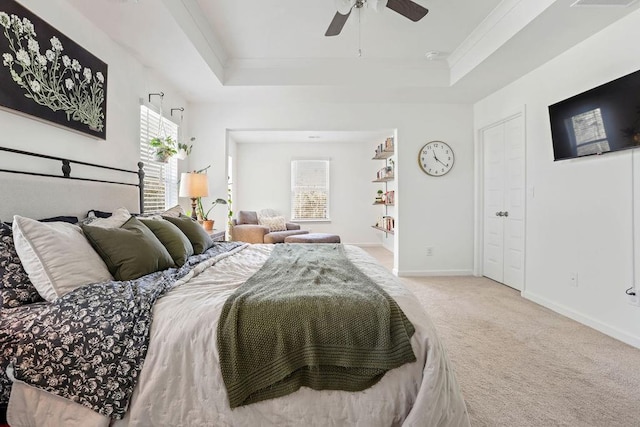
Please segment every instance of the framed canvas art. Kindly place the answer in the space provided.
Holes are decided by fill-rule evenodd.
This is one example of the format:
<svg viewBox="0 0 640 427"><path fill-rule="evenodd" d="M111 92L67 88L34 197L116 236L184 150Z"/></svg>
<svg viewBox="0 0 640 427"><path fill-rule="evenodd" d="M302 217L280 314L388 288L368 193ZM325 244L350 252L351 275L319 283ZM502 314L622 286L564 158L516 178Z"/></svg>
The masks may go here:
<svg viewBox="0 0 640 427"><path fill-rule="evenodd" d="M0 4L0 55L2 62L0 69L0 107L106 140L106 124L107 64L96 57L14 0L3 0Z"/></svg>

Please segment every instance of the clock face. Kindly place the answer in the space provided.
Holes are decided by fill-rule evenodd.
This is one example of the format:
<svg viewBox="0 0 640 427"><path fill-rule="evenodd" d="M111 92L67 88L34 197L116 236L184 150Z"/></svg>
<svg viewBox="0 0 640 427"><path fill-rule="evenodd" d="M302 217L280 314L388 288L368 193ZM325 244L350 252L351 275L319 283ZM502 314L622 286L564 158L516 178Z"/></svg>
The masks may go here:
<svg viewBox="0 0 640 427"><path fill-rule="evenodd" d="M453 151L449 145L441 141L431 141L424 146L420 151L418 157L418 161L421 168L424 172L432 176L442 176L449 172L453 166L454 162L454 155Z"/></svg>

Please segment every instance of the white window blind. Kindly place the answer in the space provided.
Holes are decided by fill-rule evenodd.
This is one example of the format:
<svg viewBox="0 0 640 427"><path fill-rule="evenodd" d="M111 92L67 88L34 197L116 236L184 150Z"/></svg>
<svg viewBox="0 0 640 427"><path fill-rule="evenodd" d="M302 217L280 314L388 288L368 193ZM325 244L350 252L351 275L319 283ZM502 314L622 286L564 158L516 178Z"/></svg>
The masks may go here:
<svg viewBox="0 0 640 427"><path fill-rule="evenodd" d="M144 165L145 176L144 181L144 213L151 213L161 212L178 204L178 175L177 160L174 156L166 163L153 161L155 149L149 145L149 140L157 136L161 119L166 133L176 141L178 136L178 125L168 120L146 106L141 106L140 115L140 158Z"/></svg>
<svg viewBox="0 0 640 427"><path fill-rule="evenodd" d="M291 216L292 220L329 220L329 172L330 160L292 160L291 165Z"/></svg>
<svg viewBox="0 0 640 427"><path fill-rule="evenodd" d="M582 156L590 154L596 154L610 151L610 147L607 136L600 108L597 108L571 117L571 122L575 138L576 150L578 156Z"/></svg>

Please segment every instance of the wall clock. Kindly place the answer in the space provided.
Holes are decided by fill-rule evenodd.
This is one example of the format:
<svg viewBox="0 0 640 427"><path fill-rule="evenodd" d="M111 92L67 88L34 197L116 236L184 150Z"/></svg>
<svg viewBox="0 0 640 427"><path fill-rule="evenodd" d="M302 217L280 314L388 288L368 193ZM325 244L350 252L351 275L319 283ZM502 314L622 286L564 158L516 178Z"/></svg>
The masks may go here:
<svg viewBox="0 0 640 427"><path fill-rule="evenodd" d="M429 175L434 176L442 176L449 172L453 166L455 159L453 151L447 143L440 141L431 141L422 147L418 155L418 162L422 170Z"/></svg>

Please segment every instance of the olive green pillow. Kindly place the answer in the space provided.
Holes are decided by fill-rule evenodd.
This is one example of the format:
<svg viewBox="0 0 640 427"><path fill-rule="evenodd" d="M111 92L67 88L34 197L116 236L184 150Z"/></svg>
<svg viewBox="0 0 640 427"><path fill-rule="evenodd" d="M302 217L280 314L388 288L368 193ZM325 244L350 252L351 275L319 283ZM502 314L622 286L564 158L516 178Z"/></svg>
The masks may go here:
<svg viewBox="0 0 640 427"><path fill-rule="evenodd" d="M184 265L188 257L194 254L193 246L190 241L182 231L175 224L163 219L152 219L138 218L142 223L147 226L165 247L178 267Z"/></svg>
<svg viewBox="0 0 640 427"><path fill-rule="evenodd" d="M194 254L200 254L204 252L212 246L213 246L213 242L211 238L201 225L196 221L189 217L185 216L181 216L177 218L173 217L162 217L166 220L169 221L178 227L187 237L193 246Z"/></svg>
<svg viewBox="0 0 640 427"><path fill-rule="evenodd" d="M147 274L176 266L167 250L150 229L135 217L131 217L119 228L112 228L108 229L86 225L82 226L83 231L88 240L101 257L116 280L132 280Z"/></svg>

